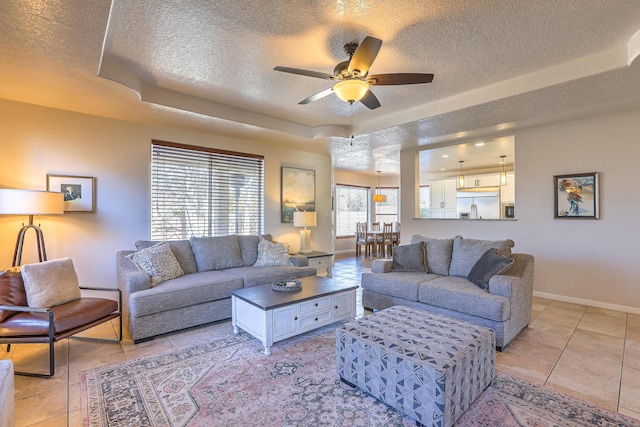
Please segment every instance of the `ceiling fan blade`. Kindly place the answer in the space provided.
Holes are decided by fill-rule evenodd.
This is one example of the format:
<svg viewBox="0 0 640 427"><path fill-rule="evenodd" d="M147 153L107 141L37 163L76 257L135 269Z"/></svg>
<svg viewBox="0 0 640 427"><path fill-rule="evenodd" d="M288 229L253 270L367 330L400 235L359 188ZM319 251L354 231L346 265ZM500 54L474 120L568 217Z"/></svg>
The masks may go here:
<svg viewBox="0 0 640 427"><path fill-rule="evenodd" d="M307 98L300 102L298 103L303 105L308 104L323 98L333 93L333 89L332 88L328 88Z"/></svg>
<svg viewBox="0 0 640 427"><path fill-rule="evenodd" d="M399 85L414 84L429 83L433 81L434 76L433 74L419 73L392 73L388 74L384 74L372 75L367 78L369 84L374 86L385 85Z"/></svg>
<svg viewBox="0 0 640 427"><path fill-rule="evenodd" d="M379 101L375 95L369 90L368 90L364 97L360 100L360 102L372 110L377 108L381 106L380 102Z"/></svg>
<svg viewBox="0 0 640 427"><path fill-rule="evenodd" d="M352 57L349 64L348 71L352 73L356 70L358 70L358 76L365 76L368 72L370 67L376 58L382 44L382 40L373 37L367 36L358 47Z"/></svg>
<svg viewBox="0 0 640 427"><path fill-rule="evenodd" d="M329 79L334 76L329 74L313 71L294 68L277 66L273 68L274 70L288 73L306 76L324 79Z"/></svg>

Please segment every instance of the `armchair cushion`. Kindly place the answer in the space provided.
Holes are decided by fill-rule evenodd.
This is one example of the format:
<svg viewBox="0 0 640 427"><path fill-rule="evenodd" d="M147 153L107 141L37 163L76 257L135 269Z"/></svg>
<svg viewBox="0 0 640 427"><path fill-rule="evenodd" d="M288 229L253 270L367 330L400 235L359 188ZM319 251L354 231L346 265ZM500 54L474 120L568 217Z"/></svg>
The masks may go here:
<svg viewBox="0 0 640 427"><path fill-rule="evenodd" d="M118 302L116 301L104 298L81 298L50 308L54 315L54 335L86 325L89 323L105 317L118 309ZM49 332L48 314L45 312L22 312L11 317L0 325L0 336L6 337L29 336L46 336Z"/></svg>
<svg viewBox="0 0 640 427"><path fill-rule="evenodd" d="M28 306L38 308L46 308L60 305L80 298L81 296L78 280L72 261L69 257L60 259L31 264L27 264L22 266L21 270Z"/></svg>
<svg viewBox="0 0 640 427"><path fill-rule="evenodd" d="M0 305L27 306L27 300L22 276L20 272L8 272L0 272ZM4 310L0 310L0 322L3 322L13 315L18 313L14 311Z"/></svg>
<svg viewBox="0 0 640 427"><path fill-rule="evenodd" d="M150 287L154 287L168 280L185 275L177 259L173 253L170 246L167 242L162 242L152 246L135 252L127 256L137 267L147 273L150 278Z"/></svg>

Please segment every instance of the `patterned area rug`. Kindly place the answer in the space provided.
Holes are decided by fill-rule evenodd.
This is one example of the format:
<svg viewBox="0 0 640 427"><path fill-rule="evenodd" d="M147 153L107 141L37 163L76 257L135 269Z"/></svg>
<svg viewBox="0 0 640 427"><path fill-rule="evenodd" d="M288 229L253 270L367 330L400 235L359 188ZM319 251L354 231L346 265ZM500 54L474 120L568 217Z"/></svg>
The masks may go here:
<svg viewBox="0 0 640 427"><path fill-rule="evenodd" d="M161 354L129 361L84 372L82 376L82 401L85 426L187 426L191 427L228 426L415 426L415 422L357 389L353 389L340 382L336 373L334 325L274 344L272 356L266 357L261 353L262 346L259 341L245 334L227 336L205 343L183 347ZM640 426L640 420L635 420L498 372L494 381L457 422L457 426L529 426L533 427L572 426Z"/></svg>

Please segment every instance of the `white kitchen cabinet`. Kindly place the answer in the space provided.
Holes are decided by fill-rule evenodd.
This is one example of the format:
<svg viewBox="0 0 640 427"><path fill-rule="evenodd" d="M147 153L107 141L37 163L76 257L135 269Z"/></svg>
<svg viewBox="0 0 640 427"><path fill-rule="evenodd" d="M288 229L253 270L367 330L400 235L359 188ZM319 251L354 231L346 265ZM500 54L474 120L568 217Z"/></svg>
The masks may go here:
<svg viewBox="0 0 640 427"><path fill-rule="evenodd" d="M430 204L431 218L444 218L457 217L457 196L456 192L457 180L452 178L443 180L431 181L429 182L430 192Z"/></svg>
<svg viewBox="0 0 640 427"><path fill-rule="evenodd" d="M493 173L491 174L472 175L466 176L465 174L465 188L471 188L491 186L500 186L500 177L499 173Z"/></svg>

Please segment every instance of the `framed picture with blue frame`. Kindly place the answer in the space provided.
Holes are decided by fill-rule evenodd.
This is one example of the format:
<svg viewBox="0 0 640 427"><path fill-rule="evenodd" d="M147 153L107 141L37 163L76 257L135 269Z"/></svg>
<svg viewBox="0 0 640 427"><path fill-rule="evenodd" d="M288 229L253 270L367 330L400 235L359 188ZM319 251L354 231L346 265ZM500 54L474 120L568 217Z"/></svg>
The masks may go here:
<svg viewBox="0 0 640 427"><path fill-rule="evenodd" d="M304 169L293 167L281 166L281 223L293 223L293 212L300 211L315 212L315 170Z"/></svg>
<svg viewBox="0 0 640 427"><path fill-rule="evenodd" d="M599 219L599 174L596 172L582 173L554 176L554 218L559 219Z"/></svg>

